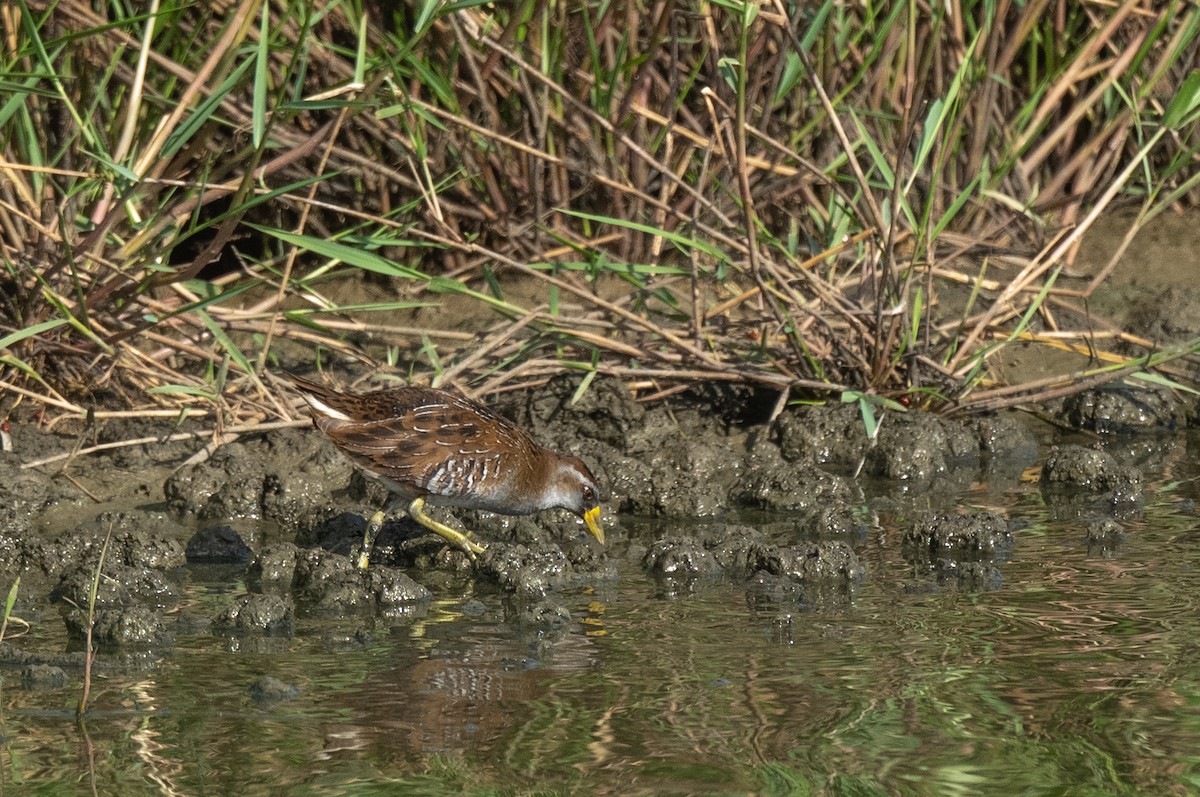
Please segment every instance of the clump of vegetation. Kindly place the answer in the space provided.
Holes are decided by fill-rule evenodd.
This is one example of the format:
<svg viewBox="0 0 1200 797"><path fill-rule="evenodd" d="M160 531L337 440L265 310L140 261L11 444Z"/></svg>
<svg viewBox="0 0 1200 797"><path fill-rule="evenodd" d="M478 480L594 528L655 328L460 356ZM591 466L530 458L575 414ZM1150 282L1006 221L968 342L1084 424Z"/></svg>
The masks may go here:
<svg viewBox="0 0 1200 797"><path fill-rule="evenodd" d="M31 400L55 416L113 413L216 415L223 423L253 423L290 414L265 375L292 345L399 365L423 380L464 384L481 393L533 382L565 369L618 375L648 398L703 380L743 383L799 394L907 397L930 408L998 407L1135 372L1193 352L1196 345L1110 356L1095 344L1121 336L1087 315L1085 303L1121 253L1084 288L1063 289L1055 279L1095 216L1119 198L1138 203L1138 222L1197 199L1200 11L1190 3L1019 5L959 0L943 3L734 2L575 3L375 2L92 3L5 1L0 110L0 383L8 405ZM1016 340L1077 349L1094 355L1095 369L1011 387L989 384L989 357ZM477 319L466 328L428 311L448 302Z"/></svg>

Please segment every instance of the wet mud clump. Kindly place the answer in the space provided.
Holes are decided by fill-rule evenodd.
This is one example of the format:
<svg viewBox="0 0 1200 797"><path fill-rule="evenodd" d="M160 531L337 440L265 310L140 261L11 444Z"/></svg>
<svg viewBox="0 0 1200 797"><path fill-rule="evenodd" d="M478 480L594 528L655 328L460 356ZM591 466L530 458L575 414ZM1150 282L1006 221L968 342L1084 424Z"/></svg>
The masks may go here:
<svg viewBox="0 0 1200 797"><path fill-rule="evenodd" d="M856 405L845 404L825 407L797 407L782 414L775 425L780 455L789 462L808 463L835 474L867 476L880 484L907 489L921 488L947 492L959 491L979 476L981 469L1009 466L1016 471L1037 459L1037 444L1030 430L1011 415L984 415L961 422L919 412L885 414L874 442L866 438L860 411Z"/></svg>
<svg viewBox="0 0 1200 797"><path fill-rule="evenodd" d="M1160 291L1157 295L1136 301L1130 314L1127 329L1136 335L1165 345L1184 344L1200 337L1200 290L1186 285L1172 285ZM1125 351L1132 356L1142 355L1145 350L1128 344ZM1185 358L1176 363L1187 368L1190 362ZM1191 377L1196 375L1195 365L1191 365Z"/></svg>
<svg viewBox="0 0 1200 797"><path fill-rule="evenodd" d="M307 429L286 429L272 431L222 446L206 461L181 468L169 477L164 486L165 499L170 509L178 515L223 521L240 518L265 520L290 528L307 528L332 513L330 484L346 484L353 467L319 436Z"/></svg>
<svg viewBox="0 0 1200 797"><path fill-rule="evenodd" d="M676 579L691 579L720 576L726 571L702 541L691 537L668 537L655 541L643 557L642 562L644 567L653 574Z"/></svg>
<svg viewBox="0 0 1200 797"><path fill-rule="evenodd" d="M594 557L581 554L586 548L568 546L565 550L562 546L549 542L525 544L491 544L480 558L477 567L481 575L492 580L506 591L525 597L541 597L550 593L581 588L601 580L615 578L615 569L610 562L602 564Z"/></svg>
<svg viewBox="0 0 1200 797"><path fill-rule="evenodd" d="M251 565L248 580L251 588L265 593L292 596L307 612L319 615L380 612L386 615L405 614L429 601L432 593L401 570L375 562L367 571L359 569L354 558L319 548L303 548L290 543L275 543L264 547Z"/></svg>
<svg viewBox="0 0 1200 797"><path fill-rule="evenodd" d="M750 450L743 476L730 492L729 501L738 506L778 513L807 512L823 506L848 503L856 499L857 493L846 478L816 467L806 462L789 462L772 446L760 444Z"/></svg>
<svg viewBox="0 0 1200 797"><path fill-rule="evenodd" d="M257 635L291 637L295 630L295 608L290 598L277 595L251 593L241 597L232 602L215 620L212 627L215 633L240 635L253 634Z"/></svg>
<svg viewBox="0 0 1200 797"><path fill-rule="evenodd" d="M864 578L865 570L850 544L834 540L803 544L785 545L772 544L767 537L752 527L734 525L708 531L696 537L672 536L654 541L642 558L642 565L658 580L661 594L674 595L692 592L719 579L728 579L742 584L756 593L809 603L828 602L832 599L848 599Z"/></svg>
<svg viewBox="0 0 1200 797"><path fill-rule="evenodd" d="M1114 555L1119 548L1125 543L1127 534L1121 524L1114 520L1105 518L1088 524L1085 536L1085 542L1089 555L1105 557Z"/></svg>
<svg viewBox="0 0 1200 797"><path fill-rule="evenodd" d="M851 546L835 541L829 541L807 545L782 546L766 545L751 549L748 561L758 584L764 583L766 576L773 577L783 583L800 587L820 584L848 590L856 587L866 574Z"/></svg>
<svg viewBox="0 0 1200 797"><path fill-rule="evenodd" d="M1004 580L997 565L1011 557L1015 539L1008 522L998 514L991 512L975 512L963 515L932 513L922 518L904 533L901 549L904 557L914 567L916 579L909 586L909 590L924 591L950 586L971 591L984 591L998 588Z"/></svg>
<svg viewBox="0 0 1200 797"><path fill-rule="evenodd" d="M118 649L126 651L142 649L148 651L167 649L174 644L174 638L166 629L164 620L160 614L144 606L135 605L104 608L95 611L92 624L92 642L100 649ZM81 609L72 609L63 613L69 637L77 642L84 642L87 634L87 614Z"/></svg>
<svg viewBox="0 0 1200 797"><path fill-rule="evenodd" d="M166 626L164 611L177 603L180 589L159 569L126 565L114 557L104 561L98 572L96 563L89 564L79 563L65 570L51 593L51 600L57 602L70 639L81 644L87 637L90 616L93 642L102 648L129 650L152 650L169 648L174 641Z"/></svg>
<svg viewBox="0 0 1200 797"><path fill-rule="evenodd" d="M33 664L21 669L21 687L27 690L40 691L56 691L65 688L70 680L67 673L62 667L44 664Z"/></svg>
<svg viewBox="0 0 1200 797"><path fill-rule="evenodd" d="M281 703L295 699L300 693L300 689L294 685L272 676L262 676L254 681L247 690L252 701L261 708L269 709Z"/></svg>
<svg viewBox="0 0 1200 797"><path fill-rule="evenodd" d="M1126 517L1139 511L1144 502L1144 492L1141 472L1137 468L1120 465L1112 455L1104 451L1075 445L1065 445L1054 449L1047 458L1040 475L1040 486L1044 497L1060 516L1085 515L1091 513L1103 513Z"/></svg>
<svg viewBox="0 0 1200 797"><path fill-rule="evenodd" d="M1073 428L1092 431L1102 434L1130 434L1138 432L1170 433L1186 426L1186 408L1173 394L1165 390L1133 388L1123 385L1114 385L1077 394L1064 400L1059 416L1062 421Z"/></svg>

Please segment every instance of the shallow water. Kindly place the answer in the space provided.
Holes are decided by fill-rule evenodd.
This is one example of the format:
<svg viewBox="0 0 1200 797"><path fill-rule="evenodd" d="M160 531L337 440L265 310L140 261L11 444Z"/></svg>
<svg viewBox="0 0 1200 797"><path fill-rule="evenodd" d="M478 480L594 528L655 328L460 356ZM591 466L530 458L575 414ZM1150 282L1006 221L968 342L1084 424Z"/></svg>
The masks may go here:
<svg viewBox="0 0 1200 797"><path fill-rule="evenodd" d="M1194 510L1197 472L1182 441L1141 454L1150 486L1145 512L1124 524L1128 539L1112 553L1088 552L1082 522L1045 506L1035 485L1013 479L960 496L964 506L993 508L1024 521L998 590L983 592L918 590L898 544L919 499L901 496L876 504L868 537L856 546L869 574L852 601L805 606L724 582L671 589L646 576L638 558L647 538L614 532L608 552L620 562L620 578L587 594L558 596L577 621L567 634L546 638L518 626L510 599L470 583L434 586L435 603L408 618L302 618L293 639L229 639L178 629L173 652L136 672L98 674L87 719L75 721L81 672L62 690L23 691L18 673L6 672L0 705L0 793L107 794L817 794L1010 795L1191 794L1200 788L1200 526ZM178 615L211 616L243 588L193 570ZM67 642L55 609L29 615L32 639L62 651ZM298 687L295 698L272 704L254 702L248 687L265 674Z"/></svg>

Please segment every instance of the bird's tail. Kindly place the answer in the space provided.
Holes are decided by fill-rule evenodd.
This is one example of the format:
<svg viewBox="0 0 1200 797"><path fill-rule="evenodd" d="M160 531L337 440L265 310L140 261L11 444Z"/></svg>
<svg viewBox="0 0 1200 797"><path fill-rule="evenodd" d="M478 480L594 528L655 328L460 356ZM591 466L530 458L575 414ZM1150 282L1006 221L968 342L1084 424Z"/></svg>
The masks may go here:
<svg viewBox="0 0 1200 797"><path fill-rule="evenodd" d="M351 421L352 417L349 412L354 402L354 398L331 388L315 383L286 371L283 374L290 380L313 411L319 415L343 421Z"/></svg>

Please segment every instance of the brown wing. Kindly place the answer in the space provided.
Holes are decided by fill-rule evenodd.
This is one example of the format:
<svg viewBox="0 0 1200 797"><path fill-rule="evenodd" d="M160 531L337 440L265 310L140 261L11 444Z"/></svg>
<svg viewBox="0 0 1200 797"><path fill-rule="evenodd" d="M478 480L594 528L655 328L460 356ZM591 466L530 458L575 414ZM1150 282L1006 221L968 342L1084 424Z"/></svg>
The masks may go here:
<svg viewBox="0 0 1200 797"><path fill-rule="evenodd" d="M340 449L365 468L381 476L421 492L445 496L479 497L483 486L519 463L530 461L530 453L540 448L528 435L506 419L454 393L424 388L404 388L354 396L344 396L338 408L354 419L350 421L319 415L315 422ZM347 406L350 399L356 400L353 407Z"/></svg>

